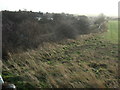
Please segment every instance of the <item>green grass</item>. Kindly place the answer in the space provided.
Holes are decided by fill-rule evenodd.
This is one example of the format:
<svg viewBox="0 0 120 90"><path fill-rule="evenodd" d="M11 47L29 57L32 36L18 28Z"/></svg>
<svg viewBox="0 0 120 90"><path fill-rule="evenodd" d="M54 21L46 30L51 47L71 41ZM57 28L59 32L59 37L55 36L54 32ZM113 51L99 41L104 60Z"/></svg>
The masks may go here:
<svg viewBox="0 0 120 90"><path fill-rule="evenodd" d="M118 43L118 21L109 21L108 24L108 31L103 34L103 38L112 42L113 43Z"/></svg>

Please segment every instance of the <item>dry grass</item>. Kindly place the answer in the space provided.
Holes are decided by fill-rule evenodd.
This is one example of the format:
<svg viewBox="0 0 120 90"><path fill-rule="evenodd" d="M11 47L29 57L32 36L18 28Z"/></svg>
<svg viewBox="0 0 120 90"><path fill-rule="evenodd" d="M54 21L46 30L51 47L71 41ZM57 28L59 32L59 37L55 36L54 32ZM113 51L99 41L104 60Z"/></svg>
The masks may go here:
<svg viewBox="0 0 120 90"><path fill-rule="evenodd" d="M3 62L3 76L5 80L16 84L18 88L19 87L27 87L28 82L31 86L32 87L36 88L38 87L47 88L47 87L51 88L55 87L56 88L65 88L63 87L72 88L114 88L118 87L117 78L117 49L117 45L114 45L108 42L101 41L100 39L91 34L88 38L83 38L84 36L76 40L70 40L70 39L56 43L45 43L44 42L43 47L40 47L36 50L28 50L27 52L15 54L10 54L10 58L7 62ZM7 75L4 73L8 73Z"/></svg>

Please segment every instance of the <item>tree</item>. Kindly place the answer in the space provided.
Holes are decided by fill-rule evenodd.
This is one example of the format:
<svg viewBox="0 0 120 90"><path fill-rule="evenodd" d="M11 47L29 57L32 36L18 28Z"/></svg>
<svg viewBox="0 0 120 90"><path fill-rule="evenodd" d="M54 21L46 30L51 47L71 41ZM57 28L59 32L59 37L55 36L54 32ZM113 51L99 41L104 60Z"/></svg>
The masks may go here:
<svg viewBox="0 0 120 90"><path fill-rule="evenodd" d="M96 24L100 24L104 22L105 20L105 15L104 14L100 14L96 19L94 23Z"/></svg>
<svg viewBox="0 0 120 90"><path fill-rule="evenodd" d="M96 19L95 22L94 22L97 27L99 31L107 31L107 27L106 22L107 21L105 15L104 14L100 14Z"/></svg>

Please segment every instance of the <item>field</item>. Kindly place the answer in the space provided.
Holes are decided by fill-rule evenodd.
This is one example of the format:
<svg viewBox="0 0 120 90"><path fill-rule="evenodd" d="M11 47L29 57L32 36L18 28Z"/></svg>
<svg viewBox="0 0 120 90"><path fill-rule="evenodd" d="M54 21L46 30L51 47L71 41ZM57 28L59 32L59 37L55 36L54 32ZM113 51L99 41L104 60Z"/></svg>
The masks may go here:
<svg viewBox="0 0 120 90"><path fill-rule="evenodd" d="M103 36L105 39L109 40L114 43L118 43L118 21L109 21L108 26L108 32L104 33Z"/></svg>
<svg viewBox="0 0 120 90"><path fill-rule="evenodd" d="M102 33L92 34L86 35L82 35L77 38L77 40L69 39L61 41L57 43L44 43L43 47L38 48L40 49L32 50L28 50L27 52L16 54L10 54L10 60L3 62L3 76L4 80L13 83L19 88L20 88L24 90L30 90L27 88L66 88L64 87L73 88L115 88L119 87L118 82L118 70L117 72L118 66L118 46L117 42L118 38L118 34L117 21L109 21L108 24L108 32Z"/></svg>

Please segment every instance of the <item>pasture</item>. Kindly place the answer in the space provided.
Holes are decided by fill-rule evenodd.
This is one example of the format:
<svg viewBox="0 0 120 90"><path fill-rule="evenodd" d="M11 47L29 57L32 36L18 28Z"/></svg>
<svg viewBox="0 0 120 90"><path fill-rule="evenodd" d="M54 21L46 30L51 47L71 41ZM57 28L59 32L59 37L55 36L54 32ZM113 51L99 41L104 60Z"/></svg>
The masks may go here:
<svg viewBox="0 0 120 90"><path fill-rule="evenodd" d="M112 20L108 22L108 31L103 34L103 38L112 42L113 43L118 43L118 21L112 21Z"/></svg>

